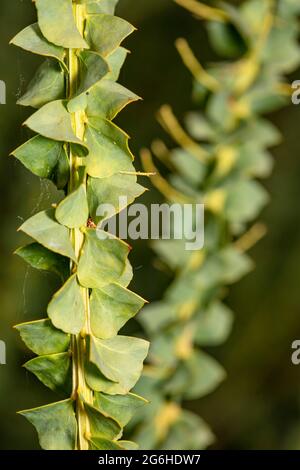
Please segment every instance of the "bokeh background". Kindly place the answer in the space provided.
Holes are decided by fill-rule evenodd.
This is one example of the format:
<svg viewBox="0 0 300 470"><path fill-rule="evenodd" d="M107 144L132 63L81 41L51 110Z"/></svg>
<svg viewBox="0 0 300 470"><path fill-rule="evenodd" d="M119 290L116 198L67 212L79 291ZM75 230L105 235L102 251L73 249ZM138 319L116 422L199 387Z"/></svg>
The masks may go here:
<svg viewBox="0 0 300 470"><path fill-rule="evenodd" d="M251 252L257 269L230 290L228 302L236 315L233 332L228 342L223 347L210 350L228 370L228 379L217 391L198 402L186 403L189 407L203 416L211 425L218 439L215 448L226 449L300 449L300 368L291 364L291 343L300 336L300 107L291 106L269 117L280 129L284 137L283 143L272 151L277 165L266 186L273 198L261 218L269 227L268 235ZM16 414L16 410L41 405L53 400L53 394L49 392L20 366L30 357L13 328L14 324L43 316L50 296L57 287L55 279L49 275L38 273L26 267L12 252L27 239L16 231L22 221L61 197L53 185L34 177L9 155L10 151L27 139L27 131L20 125L31 111L16 106L15 102L39 63L40 59L8 45L10 39L21 29L35 20L35 11L31 0L11 0L1 2L0 33L0 79L7 83L7 105L0 105L0 196L1 226L0 247L1 251L0 274L0 338L7 344L7 365L0 365L0 449L37 449L38 445L34 430L24 419ZM155 120L155 113L161 104L169 102L180 117L193 107L191 100L191 78L178 57L173 44L178 35L186 37L204 63L214 58L202 24L169 0L121 0L117 13L130 21L139 29L125 44L132 51L121 75L121 83L143 97L144 101L127 108L117 120L132 137L131 146L137 156L141 147L149 145L152 139L163 134ZM135 243L131 260L135 270L134 290L150 300L159 299L170 280L165 274L156 270L153 264L153 255L146 243ZM159 196L153 189L147 195L148 201L159 201ZM290 80L300 78L300 70ZM132 324L131 329L136 329L138 324Z"/></svg>

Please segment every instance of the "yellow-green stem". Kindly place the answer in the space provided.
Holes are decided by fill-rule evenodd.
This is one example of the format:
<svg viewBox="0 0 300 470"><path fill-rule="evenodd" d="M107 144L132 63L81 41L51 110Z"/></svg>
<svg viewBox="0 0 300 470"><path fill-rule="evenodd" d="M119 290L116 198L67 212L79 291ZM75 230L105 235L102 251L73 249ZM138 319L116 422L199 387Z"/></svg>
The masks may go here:
<svg viewBox="0 0 300 470"><path fill-rule="evenodd" d="M86 355L86 335L90 333L89 308L89 289L81 288L82 295L85 307L86 319L84 327L80 334L72 337L73 375L73 396L76 401L76 411L78 426L77 450L89 450L88 436L90 432L89 423L83 404L83 400L88 403L92 403L93 399L93 394L90 388L86 384L84 372L84 366ZM70 49L68 61L69 69L69 98L75 95L79 85L80 75L80 66L78 56L78 50ZM70 147L70 177L69 192L74 191L82 181L82 177L80 173L81 159ZM85 123L85 113L78 111L72 115L74 131L77 137L82 140L84 135ZM84 240L84 234L78 229L71 230L71 236L76 256L79 257ZM78 30L83 34L84 30L85 14L85 5L73 5Z"/></svg>

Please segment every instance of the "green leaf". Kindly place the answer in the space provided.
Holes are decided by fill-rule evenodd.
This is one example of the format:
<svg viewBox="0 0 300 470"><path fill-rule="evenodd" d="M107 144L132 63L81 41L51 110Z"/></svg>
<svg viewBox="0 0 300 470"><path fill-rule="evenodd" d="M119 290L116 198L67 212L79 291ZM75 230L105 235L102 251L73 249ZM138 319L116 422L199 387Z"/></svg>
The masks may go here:
<svg viewBox="0 0 300 470"><path fill-rule="evenodd" d="M124 450L124 448L117 442L102 438L93 437L90 439L92 451L93 450Z"/></svg>
<svg viewBox="0 0 300 470"><path fill-rule="evenodd" d="M134 317L144 304L145 302L142 298L128 290L117 284L110 284L100 289L94 289L91 294L90 303L91 327L93 334L99 338L106 339L115 336L119 331L127 322L130 318Z"/></svg>
<svg viewBox="0 0 300 470"><path fill-rule="evenodd" d="M116 174L106 178L93 178L91 177L88 179L87 192L89 208L93 220L97 222L102 221L111 217L122 211L125 207L129 205L138 197L145 192L146 189L140 185L136 183L137 179L135 175ZM106 214L97 214L98 208L105 204L109 204Z"/></svg>
<svg viewBox="0 0 300 470"><path fill-rule="evenodd" d="M300 6L297 0L282 0L279 5L278 7L280 16L287 17L295 15L300 14Z"/></svg>
<svg viewBox="0 0 300 470"><path fill-rule="evenodd" d="M85 378L88 385L91 389L98 392L102 392L113 395L118 394L122 394L126 393L123 388L119 383L113 382L107 379L100 371L97 366L90 362L86 362L85 367Z"/></svg>
<svg viewBox="0 0 300 470"><path fill-rule="evenodd" d="M176 307L171 305L167 303L159 302L153 302L145 307L140 314L138 318L139 321L150 335L159 332L168 325L174 323L178 318L178 313Z"/></svg>
<svg viewBox="0 0 300 470"><path fill-rule="evenodd" d="M139 448L139 447L135 442L124 440L119 440L118 443L121 447L122 448L126 450L138 450Z"/></svg>
<svg viewBox="0 0 300 470"><path fill-rule="evenodd" d="M196 351L185 364L189 372L189 381L184 394L186 399L197 399L210 393L217 388L226 377L226 373L224 369L217 361L207 354L201 351Z"/></svg>
<svg viewBox="0 0 300 470"><path fill-rule="evenodd" d="M10 43L36 54L48 57L52 57L58 59L62 64L64 57L65 53L64 48L55 45L48 41L42 34L39 27L38 23L29 26L24 29L13 38Z"/></svg>
<svg viewBox="0 0 300 470"><path fill-rule="evenodd" d="M172 270L175 270L186 264L186 263L190 257L190 253L185 248L186 239L179 240L171 239L169 240L157 240L153 241L151 245L154 251L158 254L162 261L168 265Z"/></svg>
<svg viewBox="0 0 300 470"><path fill-rule="evenodd" d="M89 153L87 157L86 165L87 173L91 176L101 178L111 176L122 171L132 171L132 165L133 157L128 146L128 136L119 128L114 124L104 119L91 117L87 126L85 136L87 145L89 149Z"/></svg>
<svg viewBox="0 0 300 470"><path fill-rule="evenodd" d="M102 58L99 54L92 51L83 51L78 54L79 59L81 62L81 78L80 85L74 98L71 99L68 104L68 110L72 112L76 111L78 106L80 110L82 99L83 99L82 94L85 93L85 98L83 102L85 103L86 99L86 95L88 95L90 88L107 75L109 70L107 62Z"/></svg>
<svg viewBox="0 0 300 470"><path fill-rule="evenodd" d="M173 186L180 193L184 194L192 199L198 199L199 197L199 193L197 189L195 187L196 185L191 183L191 182L184 179L179 175L175 174L171 174L169 177L169 181L172 187Z"/></svg>
<svg viewBox="0 0 300 470"><path fill-rule="evenodd" d="M91 88L87 101L87 111L88 116L102 117L108 120L113 120L122 109L129 104L140 99L137 95L133 93L121 85L105 78Z"/></svg>
<svg viewBox="0 0 300 470"><path fill-rule="evenodd" d="M83 51L78 54L79 59L81 62L81 82L78 90L78 94L82 93L88 90L99 81L105 77L109 71L108 63L97 53L92 51Z"/></svg>
<svg viewBox="0 0 300 470"><path fill-rule="evenodd" d="M113 15L115 11L115 8L119 0L80 0L81 3L86 4L87 9L88 13L105 13Z"/></svg>
<svg viewBox="0 0 300 470"><path fill-rule="evenodd" d="M136 29L126 21L118 17L104 14L94 14L87 17L86 38L91 47L105 57L112 53L120 46L121 42Z"/></svg>
<svg viewBox="0 0 300 470"><path fill-rule="evenodd" d="M202 346L213 346L221 344L226 340L230 333L232 327L233 315L231 311L223 304L219 302L215 302L207 308L207 309L200 313L196 321L195 341Z"/></svg>
<svg viewBox="0 0 300 470"><path fill-rule="evenodd" d="M140 449L146 450L150 450L155 449L161 446L161 442L158 442L156 429L153 418L150 420L140 424L137 428L137 430L134 436L135 441L137 442ZM176 445L176 451L179 447L179 444Z"/></svg>
<svg viewBox="0 0 300 470"><path fill-rule="evenodd" d="M122 430L119 424L115 420L104 415L98 410L94 407L84 402L84 407L89 420L90 427L90 431L92 436L92 439L96 437L102 437L108 439L118 439L122 434Z"/></svg>
<svg viewBox="0 0 300 470"><path fill-rule="evenodd" d="M82 294L81 289L77 281L76 275L75 274L68 279L68 280L58 292L53 297L48 307L48 314L54 325L56 327L66 333L77 334L82 330L85 320L85 307Z"/></svg>
<svg viewBox="0 0 300 470"><path fill-rule="evenodd" d="M199 186L203 180L206 174L207 170L203 163L194 158L193 155L186 151L179 148L174 150L173 149L171 156L171 160L175 167L182 176L187 180L189 184L191 183L195 185Z"/></svg>
<svg viewBox="0 0 300 470"><path fill-rule="evenodd" d="M264 1L256 0L250 0L242 5L239 12L239 16L240 22L244 24L245 31L255 40L258 34L263 30L264 24L264 20L267 15L269 11L269 6L268 2Z"/></svg>
<svg viewBox="0 0 300 470"><path fill-rule="evenodd" d="M278 88L280 85L278 79L273 77L267 74L261 76L254 86L245 94L241 100L242 104L250 110L252 114L258 114L269 113L285 106L288 104L289 100L287 96L281 93L278 93Z"/></svg>
<svg viewBox="0 0 300 470"><path fill-rule="evenodd" d="M26 221L19 229L34 239L42 245L50 250L72 259L72 260L76 262L75 254L71 243L68 229L55 221L54 216L54 209L40 212Z"/></svg>
<svg viewBox="0 0 300 470"><path fill-rule="evenodd" d="M189 112L186 116L185 122L187 127L190 134L194 139L201 140L210 141L215 139L216 135L215 130L209 121L203 115L198 112Z"/></svg>
<svg viewBox="0 0 300 470"><path fill-rule="evenodd" d="M35 354L42 355L56 354L64 352L68 349L70 342L70 337L54 327L49 319L45 319L16 325L15 327L19 332L22 339L28 348L32 350Z"/></svg>
<svg viewBox="0 0 300 470"><path fill-rule="evenodd" d="M48 103L54 100L57 100L63 98L65 89L65 76L60 65L51 60L47 59L39 68L30 83L25 94L17 101L17 104L25 106L30 106L35 108L39 108Z"/></svg>
<svg viewBox="0 0 300 470"><path fill-rule="evenodd" d="M178 360L177 350L176 346L178 341L181 337L183 325L179 324L165 331L159 332L152 339L150 351L149 356L152 363L160 367L165 368L171 370L176 367ZM177 375L183 375L174 373L176 384L177 382ZM174 390L178 391L175 386L174 385Z"/></svg>
<svg viewBox="0 0 300 470"><path fill-rule="evenodd" d="M173 396L181 395L188 399L198 399L210 393L218 387L221 382L225 379L226 375L225 371L221 365L217 361L207 354L201 351L194 351L190 357L179 365L165 384L164 388L164 392Z"/></svg>
<svg viewBox="0 0 300 470"><path fill-rule="evenodd" d="M55 172L52 178L53 183L57 186L58 189L65 189L66 186L69 181L70 175L70 164L68 156L66 150L65 146L63 145L59 154L57 165L55 168Z"/></svg>
<svg viewBox="0 0 300 470"><path fill-rule="evenodd" d="M31 422L37 430L41 447L46 450L75 450L77 431L77 424L73 407L73 401L70 399L33 409L19 412L19 413Z"/></svg>
<svg viewBox="0 0 300 470"><path fill-rule="evenodd" d="M230 246L225 247L220 251L209 256L197 274L191 275L189 279L186 274L182 276L182 281L188 278L188 282L192 289L210 289L221 284L231 284L238 281L245 275L250 272L253 267L253 262L247 254L241 252L234 247L229 245ZM191 297L193 297L192 292L189 291ZM176 296L176 285L174 291ZM191 283L191 278L194 279Z"/></svg>
<svg viewBox="0 0 300 470"><path fill-rule="evenodd" d="M265 119L259 118L254 119L252 118L234 134L234 139L237 139L238 142L242 144L246 142L246 141L253 142L258 146L262 148L274 146L279 144L282 140L281 134L275 126L270 122Z"/></svg>
<svg viewBox="0 0 300 470"><path fill-rule="evenodd" d="M128 287L133 277L133 270L131 264L127 258L125 264L125 269L121 276L120 276L118 280L118 284L122 285L124 287Z"/></svg>
<svg viewBox="0 0 300 470"><path fill-rule="evenodd" d="M119 78L120 72L123 65L129 52L128 50L122 47L118 47L114 52L109 55L106 59L110 69L110 71L106 78L108 78L113 81L116 82Z"/></svg>
<svg viewBox="0 0 300 470"><path fill-rule="evenodd" d="M71 365L71 361L69 353L61 353L59 354L45 355L37 357L27 362L24 366L27 370L34 374L42 383L53 391L67 395L71 394L72 384Z"/></svg>
<svg viewBox="0 0 300 470"><path fill-rule="evenodd" d="M230 23L220 22L214 21L210 21L207 25L210 40L213 47L216 52L220 55L226 58L234 58L239 56L246 52L246 46L245 42L234 26Z"/></svg>
<svg viewBox="0 0 300 470"><path fill-rule="evenodd" d="M273 72L282 73L290 73L299 67L300 59L300 54L298 40L298 33L299 35L298 22L290 19L286 22L282 22L275 25L271 31L265 46L262 52L262 55L265 63L275 71Z"/></svg>
<svg viewBox="0 0 300 470"><path fill-rule="evenodd" d="M140 408L149 403L145 399L139 396L132 393L128 393L127 395L109 395L102 393L96 393L94 406L98 409L104 414L112 418L116 421L123 427L127 425L132 418L134 416L139 412Z"/></svg>
<svg viewBox="0 0 300 470"><path fill-rule="evenodd" d="M259 146L252 142L249 142L242 146L240 149L237 165L238 169L242 171L246 176L255 177L261 177L261 178L269 176L273 167L273 158L270 153L264 150L261 150Z"/></svg>
<svg viewBox="0 0 300 470"><path fill-rule="evenodd" d="M258 183L254 181L241 180L231 185L228 189L228 193L225 206L224 215L233 223L245 223L256 217L269 200L269 197L265 189Z"/></svg>
<svg viewBox="0 0 300 470"><path fill-rule="evenodd" d="M39 134L50 139L84 145L75 135L72 127L71 116L66 109L63 100L57 100L45 105L25 121L24 125L28 126L30 129Z"/></svg>
<svg viewBox="0 0 300 470"><path fill-rule="evenodd" d="M64 147L62 143L37 135L22 145L12 152L12 155L16 158L29 170L36 175L42 178L46 178L52 180L57 185L58 189L64 188L69 178L69 161Z"/></svg>
<svg viewBox="0 0 300 470"><path fill-rule="evenodd" d="M239 251L233 247L229 247L222 250L220 254L220 259L222 267L221 270L222 274L221 278L223 282L230 284L236 282L240 279L245 275L250 272L253 267L253 263L248 255Z"/></svg>
<svg viewBox="0 0 300 470"><path fill-rule="evenodd" d="M70 264L70 260L67 258L52 252L38 243L32 243L16 250L15 253L34 268L39 270L52 272L59 276L63 281L67 278L69 274Z"/></svg>
<svg viewBox="0 0 300 470"><path fill-rule="evenodd" d="M179 445L181 450L199 450L205 449L209 446L214 443L215 439L208 425L204 421L204 420L197 415L189 411L183 411L179 418L171 428L169 433L163 444L162 449L171 450L178 450Z"/></svg>
<svg viewBox="0 0 300 470"><path fill-rule="evenodd" d="M90 361L95 364L106 378L119 384L123 389L124 394L129 392L134 386L138 380L142 372L143 362L147 355L149 346L148 342L138 338L122 336L117 336L113 338L102 340L91 337L90 346Z"/></svg>
<svg viewBox="0 0 300 470"><path fill-rule="evenodd" d="M85 235L85 240L79 261L77 274L80 284L85 287L92 288L101 288L105 285L110 283L117 282L125 270L126 260L128 255L129 247L125 243L109 234L100 230L87 229ZM105 237L105 239L100 239L100 237Z"/></svg>
<svg viewBox="0 0 300 470"><path fill-rule="evenodd" d="M59 223L66 226L70 228L78 228L86 225L89 214L85 185L81 184L76 190L71 193L64 199L60 203L56 209L55 216Z"/></svg>
<svg viewBox="0 0 300 470"><path fill-rule="evenodd" d="M38 14L38 24L44 36L52 43L65 48L88 48L88 46L80 34L76 26L72 6L72 0L35 0Z"/></svg>
<svg viewBox="0 0 300 470"><path fill-rule="evenodd" d="M225 132L228 133L235 127L236 123L236 119L235 115L231 111L230 107L232 98L227 90L223 90L219 92L212 95L209 100L207 113L209 118L212 122L214 126L221 129Z"/></svg>

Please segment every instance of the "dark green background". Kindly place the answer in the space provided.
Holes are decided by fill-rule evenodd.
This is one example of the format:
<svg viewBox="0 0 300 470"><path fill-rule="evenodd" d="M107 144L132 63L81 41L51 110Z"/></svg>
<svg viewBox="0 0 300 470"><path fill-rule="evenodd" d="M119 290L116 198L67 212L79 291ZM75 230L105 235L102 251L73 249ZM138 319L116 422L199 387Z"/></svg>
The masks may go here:
<svg viewBox="0 0 300 470"><path fill-rule="evenodd" d="M228 370L228 379L216 392L202 400L187 405L202 415L212 426L218 438L216 448L235 449L300 449L300 368L291 364L291 342L300 337L300 141L300 108L294 105L269 117L278 125L284 136L284 142L272 152L277 163L272 177L266 184L272 196L271 203L260 218L268 224L269 234L252 252L257 265L257 269L230 291L229 303L236 313L236 319L231 339L223 347L210 350ZM27 138L27 132L21 125L30 110L18 108L15 103L40 60L7 44L9 40L21 29L36 19L32 2L28 0L6 0L1 2L0 53L0 78L7 83L7 105L0 105L0 184L1 226L0 303L1 307L0 338L7 343L7 365L0 366L0 449L29 449L38 447L35 431L24 419L16 415L16 410L44 404L55 398L20 366L30 356L12 328L14 324L43 316L49 297L57 286L54 278L31 271L12 253L26 239L15 231L25 218L47 206L60 196L53 186L34 177L7 154ZM162 133L155 121L155 112L162 103L170 102L179 116L193 107L191 101L191 78L182 65L172 43L179 36L187 37L203 63L212 57L205 32L199 22L169 0L120 0L118 14L134 23L138 30L125 44L132 50L121 77L123 84L144 98L142 102L135 104L123 112L118 121L132 137L131 146L135 153ZM135 270L134 290L151 300L159 298L170 279L154 270L150 251L145 244L136 243L132 260ZM148 201L158 198L157 192L153 191L147 195Z"/></svg>

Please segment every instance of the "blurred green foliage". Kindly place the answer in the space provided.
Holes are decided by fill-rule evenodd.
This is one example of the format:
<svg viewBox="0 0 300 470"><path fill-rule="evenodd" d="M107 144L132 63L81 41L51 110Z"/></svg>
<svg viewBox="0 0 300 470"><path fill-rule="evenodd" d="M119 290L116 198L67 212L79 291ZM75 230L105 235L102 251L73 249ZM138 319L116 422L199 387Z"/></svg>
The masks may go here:
<svg viewBox="0 0 300 470"><path fill-rule="evenodd" d="M297 42L299 32L298 21L299 5L290 0L247 0L238 8L225 2L216 10L194 0L174 0L178 4L184 6L205 20L210 44L221 58L203 69L185 39L177 39L176 46L184 62L194 77L193 98L200 109L178 120L169 105L162 106L158 114L159 122L175 142L170 149L161 141L154 141L150 151L144 149L142 156L146 171L158 171L155 165L169 170L166 180L157 174L151 180L170 204L203 201L206 209L205 222L205 242L202 251L189 252L182 240L160 240L151 243L161 263L176 274L174 280L168 287L161 300L146 306L139 318L151 342L149 360L151 367L146 369L136 391L151 400L151 404L140 417L134 437L142 448L183 449L203 449L212 443L212 435L206 424L196 415L186 411L181 401L198 399L212 392L224 379L226 375L221 365L202 351L225 342L230 332L233 314L226 306L228 286L238 281L252 269L252 261L245 252L261 238L265 230L263 224L256 224L245 234L246 230L269 201L269 196L259 181L270 176L273 165L273 159L267 149L278 144L281 139L278 131L263 115L289 104L290 96L286 93L285 74L295 70L300 65L300 48ZM151 154L157 158L153 164ZM176 225L182 222L177 216Z"/></svg>
<svg viewBox="0 0 300 470"><path fill-rule="evenodd" d="M269 227L269 234L251 253L257 264L256 270L231 290L229 303L237 316L230 341L214 353L228 371L228 378L218 391L197 403L186 404L209 422L218 438L217 447L228 449L273 449L300 449L300 368L291 364L291 342L300 336L300 290L298 286L300 271L300 162L298 158L300 147L298 136L300 107L292 106L270 116L284 135L284 142L273 151L276 164L274 174L266 186L273 199L261 218ZM0 141L1 215L2 219L0 284L1 306L0 338L7 343L7 366L0 365L0 449L27 449L38 448L37 439L30 425L16 414L16 410L50 402L52 395L20 366L30 357L12 326L17 323L42 316L51 294L57 287L55 279L49 275L43 275L27 269L20 259L12 256L13 251L26 239L15 231L23 220L39 209L43 209L59 196L53 186L30 175L19 163L8 157L9 152L29 137L21 125L30 112L14 105L40 60L8 45L9 40L23 27L34 21L34 8L29 0L12 0L1 5L0 54L0 79L7 83L7 106L0 105ZM123 128L136 138L130 144L136 155L142 146L149 145L154 135L160 136L161 132L154 119L155 111L164 102L176 103L175 110L179 116L191 108L191 78L182 65L173 44L178 35L186 37L195 50L201 50L201 62L207 62L215 58L208 45L206 33L199 23L170 0L120 0L119 13L137 26L139 31L125 44L132 51L121 77L121 83L143 97L144 101L125 111L119 121ZM157 272L152 265L152 253L144 243L137 243L132 260L136 273L133 289L149 300L159 299L170 280L166 274ZM159 200L160 196L153 190L144 197L146 201ZM289 80L298 78L300 71Z"/></svg>

